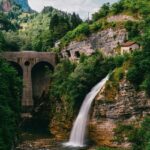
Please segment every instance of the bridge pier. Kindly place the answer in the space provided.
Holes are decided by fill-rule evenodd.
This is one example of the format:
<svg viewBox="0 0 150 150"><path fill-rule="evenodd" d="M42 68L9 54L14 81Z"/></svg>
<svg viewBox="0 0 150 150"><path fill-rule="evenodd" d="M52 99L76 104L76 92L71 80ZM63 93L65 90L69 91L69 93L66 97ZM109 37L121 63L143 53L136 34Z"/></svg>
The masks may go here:
<svg viewBox="0 0 150 150"><path fill-rule="evenodd" d="M30 112L29 111L29 110L31 111L34 104L33 102L32 93L32 86L31 71L31 65L27 63L29 62L25 62L25 67L23 69L23 92L22 103L22 107L23 111L27 112L26 111Z"/></svg>

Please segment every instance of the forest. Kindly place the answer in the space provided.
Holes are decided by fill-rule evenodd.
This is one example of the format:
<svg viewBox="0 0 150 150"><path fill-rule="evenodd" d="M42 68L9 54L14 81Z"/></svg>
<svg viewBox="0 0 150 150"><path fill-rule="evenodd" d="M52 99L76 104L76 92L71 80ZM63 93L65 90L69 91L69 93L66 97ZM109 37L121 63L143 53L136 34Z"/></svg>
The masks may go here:
<svg viewBox="0 0 150 150"><path fill-rule="evenodd" d="M129 62L127 76L127 80L131 82L137 91L145 91L148 97L150 96L150 18L150 0L120 0L120 1L111 5L108 3L104 4L98 11L92 15L92 19L83 21L76 13L70 14L51 7L45 7L41 13L39 13L32 11L28 13L23 11L19 5L14 4L10 12L6 13L2 11L0 13L0 52L11 51L21 51L25 50L43 52L55 52L59 55L62 49L68 45L73 41L81 41L88 38L92 34L108 28L119 28L123 26L128 32L130 40L138 42L142 47L142 51L137 51L131 54L120 56L105 57L102 53L96 50L96 53L91 56L80 55L79 62L73 62L68 59L59 58L59 62L55 69L53 74L49 74L52 81L49 90L48 101L59 102L61 101L66 106L67 110L64 110L64 115L67 120L72 120L79 110L80 107L86 94L94 85L115 69L123 67L124 63ZM21 107L22 81L15 69L3 59L0 59L0 150L10 150L16 143L15 139L18 137L18 125L20 121ZM141 124L140 128L124 126L117 129L116 133L130 132L129 141L133 143L133 150L150 150L150 118L148 115ZM108 23L106 18L109 16L116 15L119 14L129 14L141 20L135 22L132 21L122 22L118 24L114 22ZM55 112L55 104L51 111L51 118L55 115L58 120L61 120L61 116ZM96 150L113 150L113 148L100 147ZM54 47L56 42L60 42L58 48ZM51 122L50 118L47 127ZM120 72L117 76L121 76Z"/></svg>

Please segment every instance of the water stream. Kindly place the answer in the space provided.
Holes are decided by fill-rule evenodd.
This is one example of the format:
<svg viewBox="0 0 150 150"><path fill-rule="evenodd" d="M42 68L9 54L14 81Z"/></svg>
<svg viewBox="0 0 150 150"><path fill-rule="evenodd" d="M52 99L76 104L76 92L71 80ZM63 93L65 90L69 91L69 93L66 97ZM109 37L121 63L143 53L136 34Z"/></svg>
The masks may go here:
<svg viewBox="0 0 150 150"><path fill-rule="evenodd" d="M86 96L84 100L79 113L74 123L71 133L70 137L69 142L64 144L65 146L72 147L84 147L85 145L85 137L86 129L90 108L94 99L100 90L102 89L109 77L109 75L106 76L106 77L91 89L91 90Z"/></svg>

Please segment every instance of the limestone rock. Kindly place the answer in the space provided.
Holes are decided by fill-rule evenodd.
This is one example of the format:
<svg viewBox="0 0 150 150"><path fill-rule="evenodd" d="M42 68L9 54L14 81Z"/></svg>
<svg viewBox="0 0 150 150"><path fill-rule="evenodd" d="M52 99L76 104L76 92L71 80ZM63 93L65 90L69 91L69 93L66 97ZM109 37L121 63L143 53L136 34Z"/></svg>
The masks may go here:
<svg viewBox="0 0 150 150"><path fill-rule="evenodd" d="M97 33L94 33L89 37L87 39L80 42L76 42L76 41L70 43L66 48L62 50L62 56L65 58L69 58L72 60L78 59L78 57L82 54L84 54L88 56L91 55L96 52L96 50L102 51L107 56L115 54L115 50L113 50L119 46L117 45L124 43L124 41L128 39L128 34L126 30L124 29L114 29L111 28L104 30Z"/></svg>
<svg viewBox="0 0 150 150"><path fill-rule="evenodd" d="M117 22L130 21L137 21L134 17L126 15L120 15L122 14L119 15L111 16L107 18L107 21L110 22Z"/></svg>
<svg viewBox="0 0 150 150"><path fill-rule="evenodd" d="M124 79L119 84L118 95L117 93L116 98L113 103L107 102L107 98L105 96L102 91L99 94L95 100L93 107L91 111L92 112L91 117L89 124L89 132L91 139L97 143L99 145L104 145L112 147L116 146L117 147L121 147L128 148L132 145L131 144L127 142L121 143L116 143L116 141L114 141L115 137L114 129L117 127L117 123L120 122L124 123L129 125L134 123L139 124L142 119L143 119L145 115L150 114L150 100L143 91L139 92L137 92L134 88L129 82Z"/></svg>

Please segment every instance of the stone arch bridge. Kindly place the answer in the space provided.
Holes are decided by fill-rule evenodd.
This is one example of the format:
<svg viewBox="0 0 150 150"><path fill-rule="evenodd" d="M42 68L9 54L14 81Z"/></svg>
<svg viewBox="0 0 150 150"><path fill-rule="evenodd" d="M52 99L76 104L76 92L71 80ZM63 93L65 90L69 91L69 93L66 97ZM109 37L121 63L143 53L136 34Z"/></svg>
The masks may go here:
<svg viewBox="0 0 150 150"><path fill-rule="evenodd" d="M0 54L2 58L6 59L9 62L15 63L22 71L23 79L23 90L22 99L21 103L23 108L26 108L27 112L28 111L32 108L34 104L33 97L32 79L31 74L32 70L37 64L41 63L45 63L49 64L50 67L51 65L51 69L55 69L54 68L57 62L57 58L55 53L47 52L43 52L27 51L23 51L21 52L4 52Z"/></svg>

